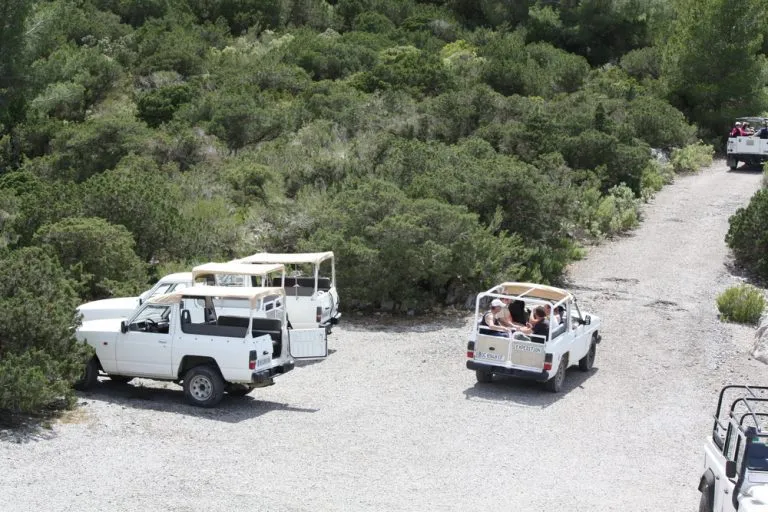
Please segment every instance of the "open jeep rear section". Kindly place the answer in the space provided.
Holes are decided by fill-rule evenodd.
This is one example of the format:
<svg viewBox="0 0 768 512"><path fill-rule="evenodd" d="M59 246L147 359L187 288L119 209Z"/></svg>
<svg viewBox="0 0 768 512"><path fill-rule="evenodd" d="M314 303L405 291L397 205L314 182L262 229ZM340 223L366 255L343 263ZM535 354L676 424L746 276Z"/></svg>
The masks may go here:
<svg viewBox="0 0 768 512"><path fill-rule="evenodd" d="M594 315L582 314L572 294L565 290L549 286L531 283L506 282L478 295L476 300L475 319L467 347L467 368L475 371L478 382L491 383L494 375L513 377L543 382L550 391L559 392L562 388L567 368L577 364L582 371L590 371L594 363L597 345L602 340L599 333L600 319ZM522 301L527 315L538 306L549 308L546 331L534 334L522 324L506 332L495 331L482 323L483 316L492 311L487 306L494 298L505 302L504 308L516 301L519 306Z"/></svg>

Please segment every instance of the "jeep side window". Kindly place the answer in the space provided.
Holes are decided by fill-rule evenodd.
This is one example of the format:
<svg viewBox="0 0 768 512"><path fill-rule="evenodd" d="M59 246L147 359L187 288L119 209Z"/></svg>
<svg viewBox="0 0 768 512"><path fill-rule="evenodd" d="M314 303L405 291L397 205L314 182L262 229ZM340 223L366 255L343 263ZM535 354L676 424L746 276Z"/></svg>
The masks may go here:
<svg viewBox="0 0 768 512"><path fill-rule="evenodd" d="M211 302L210 313L202 318L196 317L190 309L182 309L180 316L180 325L182 332L186 334L232 338L245 338L250 319L247 315L248 309L248 300L226 299L228 301L227 308L242 309L246 312L246 316L235 316L219 315L215 310L216 300L221 301L221 299L215 299ZM237 303L243 303L238 308Z"/></svg>
<svg viewBox="0 0 768 512"><path fill-rule="evenodd" d="M168 319L170 312L170 306L166 305L148 305L135 317L133 321L128 327L129 331L142 332L168 332Z"/></svg>

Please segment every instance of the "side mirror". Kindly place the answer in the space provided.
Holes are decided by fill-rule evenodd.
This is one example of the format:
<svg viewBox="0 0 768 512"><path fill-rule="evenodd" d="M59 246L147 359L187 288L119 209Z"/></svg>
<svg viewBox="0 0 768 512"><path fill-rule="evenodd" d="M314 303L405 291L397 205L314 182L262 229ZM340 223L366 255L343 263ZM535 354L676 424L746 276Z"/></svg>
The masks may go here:
<svg viewBox="0 0 768 512"><path fill-rule="evenodd" d="M734 461L728 460L725 467L726 477L730 479L735 478L737 474L736 462Z"/></svg>
<svg viewBox="0 0 768 512"><path fill-rule="evenodd" d="M124 319L122 322L121 320L121 331L122 333L126 333L128 331L128 327Z"/></svg>
<svg viewBox="0 0 768 512"><path fill-rule="evenodd" d="M586 325L590 325L591 323L591 317L590 315L586 315L585 319L585 323Z"/></svg>

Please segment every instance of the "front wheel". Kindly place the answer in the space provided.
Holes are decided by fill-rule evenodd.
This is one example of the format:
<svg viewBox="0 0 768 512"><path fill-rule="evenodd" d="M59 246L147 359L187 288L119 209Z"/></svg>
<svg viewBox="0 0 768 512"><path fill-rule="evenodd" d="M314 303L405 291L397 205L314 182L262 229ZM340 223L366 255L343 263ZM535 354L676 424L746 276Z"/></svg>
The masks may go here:
<svg viewBox="0 0 768 512"><path fill-rule="evenodd" d="M584 372L590 371L593 367L595 359L596 353L596 337L597 336L593 335L589 351L583 358L579 360L579 369Z"/></svg>
<svg viewBox="0 0 768 512"><path fill-rule="evenodd" d="M223 399L225 385L222 377L217 369L206 365L190 368L184 378L183 386L185 398L191 405L210 408L216 406Z"/></svg>
<svg viewBox="0 0 768 512"><path fill-rule="evenodd" d="M559 365L558 370L554 377L553 377L545 383L546 389L554 393L559 393L562 389L565 378L567 363L567 358L562 358Z"/></svg>
<svg viewBox="0 0 768 512"><path fill-rule="evenodd" d="M485 370L476 369L476 376L477 382L482 383L491 383L492 381L492 372Z"/></svg>
<svg viewBox="0 0 768 512"><path fill-rule="evenodd" d="M74 383L74 388L78 390L83 391L92 388L96 383L98 379L99 369L99 363L96 357L94 355L88 362L85 367L80 379Z"/></svg>

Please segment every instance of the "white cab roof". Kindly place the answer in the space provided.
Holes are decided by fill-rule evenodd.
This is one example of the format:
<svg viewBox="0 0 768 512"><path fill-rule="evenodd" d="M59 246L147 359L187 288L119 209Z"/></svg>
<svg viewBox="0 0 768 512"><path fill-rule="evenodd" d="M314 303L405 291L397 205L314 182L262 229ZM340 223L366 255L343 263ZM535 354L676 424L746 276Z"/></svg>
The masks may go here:
<svg viewBox="0 0 768 512"><path fill-rule="evenodd" d="M233 287L211 286L202 286L198 285L182 289L168 294L158 295L151 298L146 302L153 304L173 304L177 303L184 297L202 298L211 297L249 300L251 307L256 307L259 300L272 295L285 295L284 289L279 287Z"/></svg>
<svg viewBox="0 0 768 512"><path fill-rule="evenodd" d="M188 282L193 280L192 273L190 272L181 272L177 273L174 273L163 276L158 282L171 283L179 283Z"/></svg>
<svg viewBox="0 0 768 512"><path fill-rule="evenodd" d="M527 297L550 300L556 302L571 296L571 294L566 290L546 285L533 283L511 282L506 282L492 288L502 294L514 296L522 298Z"/></svg>
<svg viewBox="0 0 768 512"><path fill-rule="evenodd" d="M308 263L317 265L326 260L334 257L334 253L330 251L329 252L307 253L266 253L268 252L257 253L238 260L237 262L249 264L259 263L263 264L267 263L298 264Z"/></svg>
<svg viewBox="0 0 768 512"><path fill-rule="evenodd" d="M230 274L256 276L260 276L267 275L273 272L284 272L285 268L283 264L268 264L256 265L237 262L219 263L212 262L197 266L192 269L193 280L202 275L221 274Z"/></svg>

